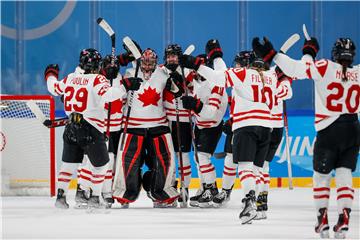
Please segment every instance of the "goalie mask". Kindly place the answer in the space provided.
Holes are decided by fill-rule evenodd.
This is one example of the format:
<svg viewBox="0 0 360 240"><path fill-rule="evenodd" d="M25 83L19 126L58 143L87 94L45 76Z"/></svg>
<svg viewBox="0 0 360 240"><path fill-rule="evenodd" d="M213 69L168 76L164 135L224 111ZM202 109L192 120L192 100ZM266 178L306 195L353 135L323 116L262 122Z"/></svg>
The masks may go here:
<svg viewBox="0 0 360 240"><path fill-rule="evenodd" d="M97 50L92 48L87 48L89 49L84 49L80 52L79 65L85 72L85 74L92 73L96 73L99 71L99 67L101 59L101 55L100 54Z"/></svg>
<svg viewBox="0 0 360 240"><path fill-rule="evenodd" d="M157 55L153 49L147 48L142 54L140 60L140 68L143 73L144 77L145 81L146 80L150 79L152 73L156 68L158 58Z"/></svg>
<svg viewBox="0 0 360 240"><path fill-rule="evenodd" d="M252 62L254 61L255 57L255 55L253 51L240 51L235 57L233 63L233 67L237 68L244 67L249 67Z"/></svg>
<svg viewBox="0 0 360 240"><path fill-rule="evenodd" d="M332 49L332 60L336 62L340 63L343 65L350 66L353 62L355 56L355 52L356 48L354 42L349 38L339 38L335 43Z"/></svg>
<svg viewBox="0 0 360 240"><path fill-rule="evenodd" d="M172 71L175 71L179 64L179 58L182 54L182 50L179 44L170 44L165 48L164 57L165 67Z"/></svg>

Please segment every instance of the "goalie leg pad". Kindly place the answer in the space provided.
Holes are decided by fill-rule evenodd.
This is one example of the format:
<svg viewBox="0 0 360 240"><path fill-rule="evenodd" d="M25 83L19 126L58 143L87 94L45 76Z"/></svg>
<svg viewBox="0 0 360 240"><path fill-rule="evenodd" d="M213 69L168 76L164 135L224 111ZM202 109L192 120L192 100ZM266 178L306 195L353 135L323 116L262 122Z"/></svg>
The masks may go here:
<svg viewBox="0 0 360 240"><path fill-rule="evenodd" d="M135 134L126 133L124 147L123 151L118 151L118 154L116 158L116 168L114 181L113 188L113 197L121 203L129 203L135 201L137 198L141 189L141 167L143 163L141 159L141 153L143 146L144 136L134 135Z"/></svg>
<svg viewBox="0 0 360 240"><path fill-rule="evenodd" d="M179 194L174 187L175 177L175 155L173 149L173 145L170 133L166 133L152 138L152 148L156 157L152 160L154 161L152 174L153 174L151 185L151 194L157 201L162 202L172 202L178 198Z"/></svg>

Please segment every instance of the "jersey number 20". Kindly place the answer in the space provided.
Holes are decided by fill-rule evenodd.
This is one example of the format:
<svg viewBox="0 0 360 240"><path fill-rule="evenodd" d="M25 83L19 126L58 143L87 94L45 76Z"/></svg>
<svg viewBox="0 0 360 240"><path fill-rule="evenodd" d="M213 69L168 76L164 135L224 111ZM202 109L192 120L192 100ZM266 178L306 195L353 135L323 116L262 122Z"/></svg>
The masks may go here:
<svg viewBox="0 0 360 240"><path fill-rule="evenodd" d="M359 106L360 98L360 86L358 85L352 85L345 93L345 90L341 83L335 82L333 82L327 86L327 89L331 91L336 90L337 91L331 94L327 97L326 106L331 111L339 112L343 112L343 106L345 103L346 109L347 109L349 113L355 113ZM345 101L344 103L339 101L344 95L346 96ZM354 106L351 105L351 100L354 96L355 102Z"/></svg>

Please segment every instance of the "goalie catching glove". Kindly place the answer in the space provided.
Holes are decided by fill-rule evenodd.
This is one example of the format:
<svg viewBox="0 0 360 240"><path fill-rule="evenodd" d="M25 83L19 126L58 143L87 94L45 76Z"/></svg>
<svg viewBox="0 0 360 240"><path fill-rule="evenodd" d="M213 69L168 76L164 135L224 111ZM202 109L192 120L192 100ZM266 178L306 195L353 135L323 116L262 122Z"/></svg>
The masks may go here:
<svg viewBox="0 0 360 240"><path fill-rule="evenodd" d="M44 77L46 81L47 79L50 75L51 75L58 79L59 68L58 64L49 64L46 68L44 73Z"/></svg>
<svg viewBox="0 0 360 240"><path fill-rule="evenodd" d="M192 110L196 113L200 113L203 107L203 104L201 100L193 97L191 96L184 96L181 98L183 106L185 109Z"/></svg>
<svg viewBox="0 0 360 240"><path fill-rule="evenodd" d="M165 88L174 95L175 98L181 97L184 92L184 84L182 76L176 71L170 73L170 77L167 80Z"/></svg>

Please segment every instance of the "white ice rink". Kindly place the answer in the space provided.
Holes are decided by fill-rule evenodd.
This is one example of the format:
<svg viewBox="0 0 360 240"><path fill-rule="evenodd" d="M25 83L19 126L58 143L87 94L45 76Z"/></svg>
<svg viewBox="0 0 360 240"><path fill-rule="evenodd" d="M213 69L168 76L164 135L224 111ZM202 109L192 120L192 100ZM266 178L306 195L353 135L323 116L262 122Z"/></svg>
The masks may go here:
<svg viewBox="0 0 360 240"><path fill-rule="evenodd" d="M315 215L311 188L298 188L291 191L287 189L270 189L268 220L255 221L250 225L241 225L238 216L240 211L242 190L233 190L232 199L226 208L216 209L201 209L195 208L179 209L152 209L152 202L142 193L139 199L128 209L119 209L117 205L107 213L96 213L90 214L83 210L73 209L74 201L74 192L69 192L68 201L71 206L69 210L59 210L54 207L55 198L43 197L2 197L2 238L7 239L22 238L45 239L110 239L138 238L169 239L175 238L208 239L265 239L269 238L276 239L315 239L319 237L314 233ZM348 238L360 239L359 220L359 190L356 190L353 208L351 214L351 220ZM329 220L331 227L337 222L336 201L334 197L335 190L332 188L332 196L330 201ZM333 239L333 231L330 235Z"/></svg>

